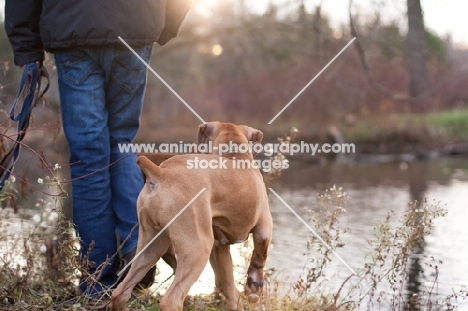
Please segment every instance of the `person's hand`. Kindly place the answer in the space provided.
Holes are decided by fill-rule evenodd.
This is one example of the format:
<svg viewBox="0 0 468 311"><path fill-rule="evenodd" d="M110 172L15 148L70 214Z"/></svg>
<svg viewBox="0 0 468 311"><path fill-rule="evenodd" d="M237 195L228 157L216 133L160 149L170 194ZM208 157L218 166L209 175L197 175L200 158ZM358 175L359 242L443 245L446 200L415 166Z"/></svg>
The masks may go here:
<svg viewBox="0 0 468 311"><path fill-rule="evenodd" d="M43 66L42 61L37 61L35 62L38 67L41 68ZM23 70L25 65L18 65L18 68L21 70Z"/></svg>
<svg viewBox="0 0 468 311"><path fill-rule="evenodd" d="M161 34L159 38L158 38L156 42L161 46L165 45L167 43L176 36L168 31L164 30Z"/></svg>

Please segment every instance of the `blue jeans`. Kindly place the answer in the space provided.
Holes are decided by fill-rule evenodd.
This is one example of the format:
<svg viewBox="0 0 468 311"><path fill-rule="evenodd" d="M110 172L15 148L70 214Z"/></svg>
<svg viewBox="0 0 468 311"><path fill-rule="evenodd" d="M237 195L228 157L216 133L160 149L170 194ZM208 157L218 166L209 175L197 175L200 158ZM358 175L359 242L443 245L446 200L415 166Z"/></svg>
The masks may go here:
<svg viewBox="0 0 468 311"><path fill-rule="evenodd" d="M58 50L54 52L57 71L64 132L69 145L72 186L73 220L78 235L81 240L81 257L87 257L93 264L87 271L92 273L101 266L106 265L98 279L99 284L87 284L85 275L81 277L80 287L85 293L95 294L116 283L119 263L117 253L119 245L117 240L126 241L121 247L121 254L127 254L136 247L138 235L136 201L144 182L142 174L136 163L136 155L119 153L118 143L131 143L137 132L146 83L146 66L129 50L124 46L97 46ZM134 49L147 63L151 57L152 45L141 47Z"/></svg>

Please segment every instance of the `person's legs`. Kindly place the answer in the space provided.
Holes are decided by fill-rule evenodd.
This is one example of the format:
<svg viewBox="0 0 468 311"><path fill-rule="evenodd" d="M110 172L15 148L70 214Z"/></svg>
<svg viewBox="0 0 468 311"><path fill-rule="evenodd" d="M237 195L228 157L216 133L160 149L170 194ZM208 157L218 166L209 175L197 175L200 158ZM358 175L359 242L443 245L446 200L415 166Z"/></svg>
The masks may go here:
<svg viewBox="0 0 468 311"><path fill-rule="evenodd" d="M145 91L147 68L130 50L123 46L115 50L115 57L111 65L108 83L106 90L106 98L108 114L108 123L111 151L111 164L110 168L112 197L111 202L116 218L116 229L121 241L127 240L122 246L121 252L125 255L130 253L137 247L138 229L134 227L137 222L136 200L143 186L143 176L140 169L136 163L136 155L132 153L120 153L119 144L131 143L138 131L140 115ZM141 58L148 62L151 56L152 44L147 46L134 48Z"/></svg>
<svg viewBox="0 0 468 311"><path fill-rule="evenodd" d="M104 286L113 285L117 279L116 273L118 268L115 255L117 251L116 232L123 243L121 250L122 255L131 254L136 247L138 236L136 200L143 185L143 176L136 162L136 154L119 152L119 143L131 143L137 132L146 82L146 67L129 49L110 47L90 47L79 49L69 49L55 52L56 63L59 79L59 87L64 130L69 144L73 192L73 218L81 243L81 256L86 256L90 248L89 260L95 263L95 267L88 270L91 273L113 256L98 280ZM151 57L152 44L135 50L147 63ZM101 287L88 288L83 281L79 288L92 294L101 291Z"/></svg>
<svg viewBox="0 0 468 311"><path fill-rule="evenodd" d="M108 167L110 163L110 145L105 90L105 76L100 65L91 57L86 49L69 49L55 52L64 131L69 144L72 182L73 218L81 243L81 256L86 257L91 247L88 259L96 265L88 270L91 273L117 252L117 246L115 231L115 217L111 205L111 175ZM99 281L102 285L109 286L117 280L116 274L117 268L116 256L102 271ZM87 277L83 275L80 289L93 295L101 290L100 285L93 288L84 283Z"/></svg>

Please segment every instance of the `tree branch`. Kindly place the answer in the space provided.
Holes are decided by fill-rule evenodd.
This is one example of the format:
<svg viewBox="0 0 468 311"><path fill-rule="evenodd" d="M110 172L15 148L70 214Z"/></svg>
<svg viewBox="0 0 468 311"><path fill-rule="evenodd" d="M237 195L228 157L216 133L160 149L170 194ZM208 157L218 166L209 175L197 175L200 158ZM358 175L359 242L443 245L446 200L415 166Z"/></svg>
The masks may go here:
<svg viewBox="0 0 468 311"><path fill-rule="evenodd" d="M398 96L392 93L389 89L375 81L372 75L370 67L367 62L366 59L365 51L363 47L359 36L355 26L352 14L352 6L353 0L349 0L349 20L351 35L356 38L354 45L355 46L365 73L366 80L371 87L395 102L404 102L417 103L422 101L436 93L448 80L452 74L453 70L458 66L454 66L446 76L442 79L438 81L436 85L426 90L415 97L407 96Z"/></svg>

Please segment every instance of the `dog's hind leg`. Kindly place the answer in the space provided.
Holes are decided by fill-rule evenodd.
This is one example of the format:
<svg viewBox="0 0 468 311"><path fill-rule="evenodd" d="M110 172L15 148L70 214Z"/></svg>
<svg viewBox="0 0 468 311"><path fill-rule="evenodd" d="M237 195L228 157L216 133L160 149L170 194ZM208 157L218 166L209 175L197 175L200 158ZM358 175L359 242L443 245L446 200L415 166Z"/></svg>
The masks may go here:
<svg viewBox="0 0 468 311"><path fill-rule="evenodd" d="M257 224L252 231L254 243L254 248L247 274L247 282L244 288L246 296L247 296L250 303L256 303L260 297L259 295L264 285L264 276L263 271L267 257L268 247L271 240L272 228L272 221L270 213L265 213L262 221Z"/></svg>
<svg viewBox="0 0 468 311"><path fill-rule="evenodd" d="M170 246L170 241L166 232L163 232L157 239L138 256L135 259L131 265L130 269L123 281L119 284L112 294L110 309L115 311L118 310L125 310L125 306L127 302L131 297L131 293L136 284L143 278L151 267L166 253ZM140 224L137 249L136 254L138 254L151 240L158 232L158 231L144 222ZM140 217L140 219L144 219L144 217Z"/></svg>
<svg viewBox="0 0 468 311"><path fill-rule="evenodd" d="M213 242L213 235L201 237L193 227L186 228L185 234L177 234L172 240L177 256L177 268L175 272L174 280L168 290L160 300L159 306L161 311L182 311L183 306L183 302L191 287L197 280L208 262Z"/></svg>
<svg viewBox="0 0 468 311"><path fill-rule="evenodd" d="M214 245L210 258L210 262L212 266L215 273L216 286L223 294L226 298L226 310L233 311L240 311L244 310L242 304L240 300L240 294L235 285L233 273L233 266L231 254L229 245Z"/></svg>

